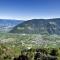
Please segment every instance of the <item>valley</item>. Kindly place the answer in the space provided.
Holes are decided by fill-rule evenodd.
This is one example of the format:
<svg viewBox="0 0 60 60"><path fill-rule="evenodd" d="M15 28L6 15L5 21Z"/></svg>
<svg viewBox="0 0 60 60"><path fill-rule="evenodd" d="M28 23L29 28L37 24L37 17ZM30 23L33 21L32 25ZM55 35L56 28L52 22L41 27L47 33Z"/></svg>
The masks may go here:
<svg viewBox="0 0 60 60"><path fill-rule="evenodd" d="M60 55L60 51L59 49L60 47L60 36L58 35L47 35L33 34L20 34L14 33L16 34L10 33L0 33L0 59L3 60L12 60L15 58L13 57L18 57L21 53L21 51L28 50L32 49L33 50L35 51L35 49L40 49L38 48L43 49L45 49L49 51L54 48L54 49L58 49ZM59 54L58 59L59 60L60 59L59 56L60 56ZM31 52L34 53L33 51ZM29 51L27 51L27 52L28 52ZM23 53L24 53L24 52L23 51ZM48 53L49 53L49 52L48 51ZM7 58L4 58L5 57Z"/></svg>
<svg viewBox="0 0 60 60"><path fill-rule="evenodd" d="M15 21L11 20L13 21L9 20L11 21L8 20L1 20L3 21L0 25L0 59L3 60L14 60L14 58L18 58L21 54L22 51L24 55L26 53L28 53L29 57L30 57L30 60L34 60L34 54L35 56L36 50L36 49L44 51L46 53L40 52L43 53L44 58L46 54L47 51L48 56L47 54L47 59L49 57L50 58L54 56L50 56L50 54L52 51L50 50L57 50L57 54L56 57L57 55L57 60L60 60L60 26L59 28L60 24L59 25L60 20L58 17L58 19L47 19L49 20L45 19L36 19L25 21L21 21L23 22L19 21L21 22L17 21L13 20ZM31 54L33 57L30 56ZM55 52L56 54L56 51Z"/></svg>

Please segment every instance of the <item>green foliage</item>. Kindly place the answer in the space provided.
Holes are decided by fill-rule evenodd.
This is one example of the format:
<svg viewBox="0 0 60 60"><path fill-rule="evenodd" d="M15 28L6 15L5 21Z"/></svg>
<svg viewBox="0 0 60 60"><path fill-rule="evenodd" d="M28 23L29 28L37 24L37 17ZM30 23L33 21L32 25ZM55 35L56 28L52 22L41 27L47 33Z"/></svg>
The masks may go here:
<svg viewBox="0 0 60 60"><path fill-rule="evenodd" d="M31 60L35 59L34 58L34 55L36 51L36 49L41 49L43 54L47 54L50 55L51 54L53 49L55 50L55 55L57 56L58 60L60 60L60 41L59 43L60 39L60 36L59 35L55 36L57 35L41 35L37 34L39 35L35 34L19 34L5 33L0 33L0 59L3 60L13 60L15 56L16 57L19 57L17 56L21 55L21 51L24 53L22 54L26 54L29 58ZM55 44L55 45L54 46L54 44ZM27 53L25 53L25 52L26 52Z"/></svg>

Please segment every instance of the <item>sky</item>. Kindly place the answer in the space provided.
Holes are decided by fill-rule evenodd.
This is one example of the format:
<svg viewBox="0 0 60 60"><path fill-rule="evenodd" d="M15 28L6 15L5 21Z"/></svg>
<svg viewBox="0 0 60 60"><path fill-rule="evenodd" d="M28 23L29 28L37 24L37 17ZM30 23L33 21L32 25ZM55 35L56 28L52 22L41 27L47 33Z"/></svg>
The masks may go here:
<svg viewBox="0 0 60 60"><path fill-rule="evenodd" d="M37 19L43 19L56 18L60 18L60 0L0 0L0 19L11 19L24 20Z"/></svg>

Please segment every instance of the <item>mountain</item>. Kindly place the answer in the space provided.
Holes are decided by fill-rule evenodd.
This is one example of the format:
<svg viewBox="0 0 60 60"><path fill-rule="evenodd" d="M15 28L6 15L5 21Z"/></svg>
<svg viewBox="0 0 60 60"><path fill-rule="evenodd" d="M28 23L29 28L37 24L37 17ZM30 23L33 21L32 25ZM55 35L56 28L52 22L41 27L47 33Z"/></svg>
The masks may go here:
<svg viewBox="0 0 60 60"><path fill-rule="evenodd" d="M18 24L22 23L24 21L20 20L16 20L4 19L0 19L0 32L8 32L14 27Z"/></svg>
<svg viewBox="0 0 60 60"><path fill-rule="evenodd" d="M58 34L59 36L60 32L60 18L56 18L52 19L34 19L26 21L20 24L19 24L13 28L10 32L11 33L20 33L33 34Z"/></svg>

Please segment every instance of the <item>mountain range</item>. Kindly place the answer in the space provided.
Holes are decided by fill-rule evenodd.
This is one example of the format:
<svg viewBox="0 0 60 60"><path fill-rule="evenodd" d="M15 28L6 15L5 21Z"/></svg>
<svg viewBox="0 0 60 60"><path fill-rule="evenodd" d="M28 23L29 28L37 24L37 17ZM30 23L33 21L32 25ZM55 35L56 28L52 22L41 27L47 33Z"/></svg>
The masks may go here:
<svg viewBox="0 0 60 60"><path fill-rule="evenodd" d="M30 34L55 34L60 35L60 18L55 18L53 19L34 19L26 21L15 26L10 32L11 33L17 33Z"/></svg>
<svg viewBox="0 0 60 60"><path fill-rule="evenodd" d="M5 19L0 19L0 32L8 32L12 29L14 29L12 28L19 24L23 22L22 20L17 20Z"/></svg>

